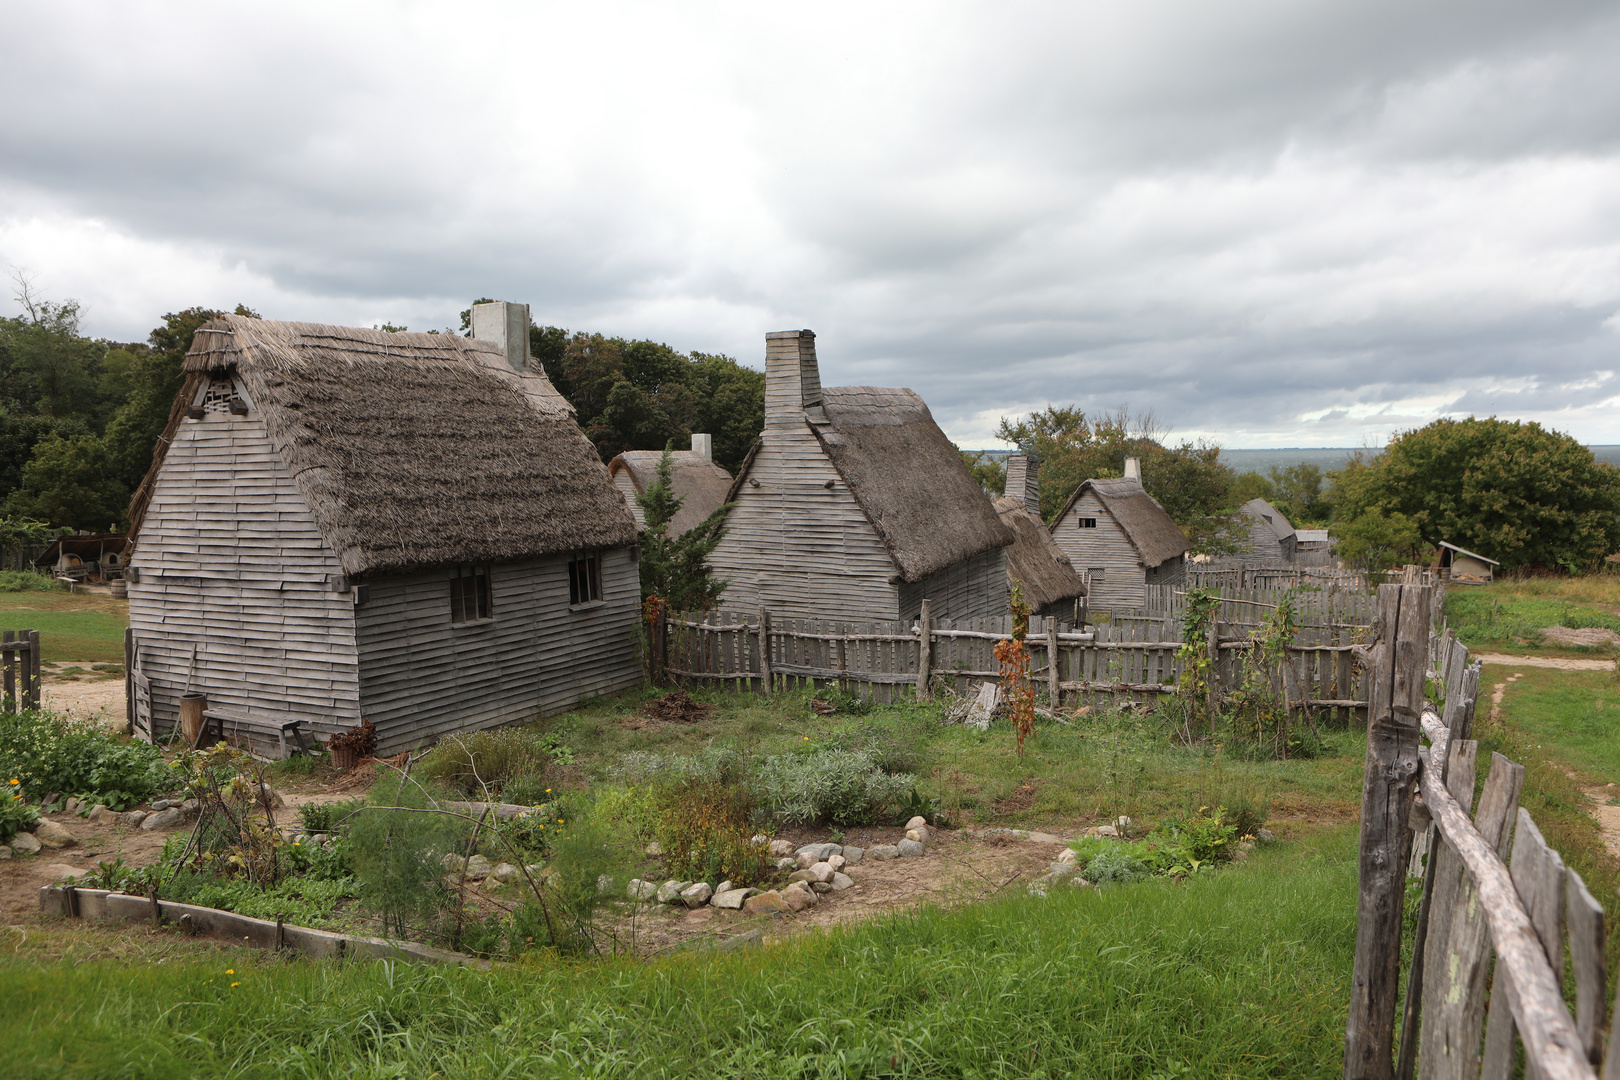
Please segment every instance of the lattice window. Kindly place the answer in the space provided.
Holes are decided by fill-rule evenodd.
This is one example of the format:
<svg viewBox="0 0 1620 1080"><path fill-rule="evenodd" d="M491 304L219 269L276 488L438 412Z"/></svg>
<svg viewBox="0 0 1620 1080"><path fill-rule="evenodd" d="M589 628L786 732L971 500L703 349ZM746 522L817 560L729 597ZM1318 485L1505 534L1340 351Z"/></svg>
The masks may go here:
<svg viewBox="0 0 1620 1080"><path fill-rule="evenodd" d="M220 413L245 411L245 405L237 391L232 378L211 378L203 397L201 407L205 412Z"/></svg>

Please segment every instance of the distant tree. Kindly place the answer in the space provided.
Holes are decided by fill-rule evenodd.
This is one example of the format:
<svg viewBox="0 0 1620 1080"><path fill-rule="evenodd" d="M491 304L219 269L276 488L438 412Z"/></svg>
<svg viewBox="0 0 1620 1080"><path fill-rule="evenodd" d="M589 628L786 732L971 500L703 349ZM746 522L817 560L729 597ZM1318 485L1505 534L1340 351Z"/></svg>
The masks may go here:
<svg viewBox="0 0 1620 1080"><path fill-rule="evenodd" d="M1236 473L1229 492L1229 498L1234 506L1240 506L1256 498L1274 501L1276 497L1274 486L1268 478L1261 473Z"/></svg>
<svg viewBox="0 0 1620 1080"><path fill-rule="evenodd" d="M701 523L677 537L668 537L668 526L685 499L673 492L670 481L671 456L667 447L659 463L655 482L636 498L644 513L645 527L641 542L640 576L643 600L653 595L663 598L672 612L706 610L716 603L729 583L724 579L716 578L707 560L725 534L724 518L732 503L718 508Z"/></svg>
<svg viewBox="0 0 1620 1080"><path fill-rule="evenodd" d="M962 460L975 480L980 486L994 497L998 497L1005 493L1006 469L1000 460L975 452L959 450Z"/></svg>
<svg viewBox="0 0 1620 1080"><path fill-rule="evenodd" d="M215 309L194 307L166 314L161 325L150 332L147 345L122 347L129 359L120 361L122 370L118 377L127 387L127 397L107 425L105 436L105 459L111 478L127 492L132 492L149 470L157 441L166 425L175 399L184 382L183 362L198 329L223 314ZM258 314L240 304L234 314L257 318Z"/></svg>
<svg viewBox="0 0 1620 1080"><path fill-rule="evenodd" d="M1196 549L1216 554L1225 550L1224 531L1231 522L1231 493L1236 474L1220 460L1219 447L1210 443L1182 441L1170 448L1162 443L1167 433L1150 412L1134 415L1123 409L1091 419L1079 406L1050 407L1015 421L1003 418L996 437L1008 442L1032 446L1041 458L1039 474L1041 515L1050 523L1085 479L1120 477L1127 457L1140 459L1143 486L1187 534Z"/></svg>
<svg viewBox="0 0 1620 1080"><path fill-rule="evenodd" d="M396 325L387 321L378 324L374 324L374 329L382 332L391 333L402 333L408 331L408 327L404 325Z"/></svg>
<svg viewBox="0 0 1620 1080"><path fill-rule="evenodd" d="M1299 463L1288 467L1272 466L1268 474L1273 493L1269 499L1297 526L1304 522L1323 522L1327 519L1328 507L1323 498L1324 474L1320 467L1309 463Z"/></svg>
<svg viewBox="0 0 1620 1080"><path fill-rule="evenodd" d="M1471 418L1460 420L1445 419L1396 435L1378 455L1358 455L1331 477L1334 520L1354 524L1368 515L1403 515L1415 527L1424 546L1447 541L1499 561L1506 570L1536 563L1575 571L1592 567L1620 548L1620 471L1599 462L1578 440L1535 423Z"/></svg>
<svg viewBox="0 0 1620 1080"><path fill-rule="evenodd" d="M0 318L0 362L3 366L5 404L16 411L54 418L78 417L96 423L101 403L98 380L106 344L79 334L80 304L72 299L58 304L36 296L26 275L16 274L16 301L25 313L20 317Z"/></svg>
<svg viewBox="0 0 1620 1080"><path fill-rule="evenodd" d="M1399 512L1385 514L1374 511L1366 511L1352 521L1344 524L1334 530L1338 554L1346 563L1370 573L1380 572L1408 562L1421 561L1422 537L1415 523Z"/></svg>
<svg viewBox="0 0 1620 1080"><path fill-rule="evenodd" d="M70 529L101 530L120 527L127 519L128 491L110 476L104 448L99 437L89 434L68 438L53 433L41 440L22 472L21 485L6 498L6 515L27 517Z"/></svg>

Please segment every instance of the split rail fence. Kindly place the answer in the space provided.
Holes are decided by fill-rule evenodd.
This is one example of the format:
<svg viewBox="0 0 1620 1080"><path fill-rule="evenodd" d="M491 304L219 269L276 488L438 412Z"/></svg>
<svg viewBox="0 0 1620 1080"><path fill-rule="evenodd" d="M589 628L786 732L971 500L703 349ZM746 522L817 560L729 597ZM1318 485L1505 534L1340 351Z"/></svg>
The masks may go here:
<svg viewBox="0 0 1620 1080"><path fill-rule="evenodd" d="M681 680L718 683L756 692L833 684L877 701L890 702L907 687L926 696L941 689L967 694L977 682L1000 678L993 646L1011 635L1011 616L959 620L933 619L926 609L915 622L858 622L777 618L768 611L743 613L728 610L668 616L663 637L665 672ZM1177 693L1184 666L1181 609L1160 612L1113 615L1110 620L1081 630L1054 619L1032 616L1026 642L1032 653L1031 677L1055 706L1150 703L1160 695ZM1341 723L1364 717L1368 698L1365 676L1352 661L1353 648L1367 637L1372 611L1369 597L1347 595L1351 603L1336 607L1325 602L1300 612L1286 676L1294 709L1333 712ZM1243 683L1245 656L1266 611L1283 593L1249 593L1224 602L1213 634L1197 647L1211 656L1216 693Z"/></svg>
<svg viewBox="0 0 1620 1080"><path fill-rule="evenodd" d="M1523 1044L1527 1076L1544 1080L1595 1080L1620 1078L1620 1046L1604 1057L1605 977L1605 916L1578 873L1564 865L1519 802L1525 768L1495 753L1475 807L1478 742L1471 738L1481 668L1449 634L1433 634L1433 586L1388 584L1379 589L1378 630L1365 655L1374 680L1361 823L1357 936L1344 1065L1346 1079L1504 1080L1515 1074L1515 1043ZM1397 1018L1404 902L1409 873L1424 876L1403 1006ZM1566 1007L1563 993L1566 938L1576 991L1574 1016Z"/></svg>
<svg viewBox="0 0 1620 1080"><path fill-rule="evenodd" d="M19 711L40 708L41 664L39 631L30 630L0 632L0 667L3 671L3 689L0 693L0 707L7 711Z"/></svg>

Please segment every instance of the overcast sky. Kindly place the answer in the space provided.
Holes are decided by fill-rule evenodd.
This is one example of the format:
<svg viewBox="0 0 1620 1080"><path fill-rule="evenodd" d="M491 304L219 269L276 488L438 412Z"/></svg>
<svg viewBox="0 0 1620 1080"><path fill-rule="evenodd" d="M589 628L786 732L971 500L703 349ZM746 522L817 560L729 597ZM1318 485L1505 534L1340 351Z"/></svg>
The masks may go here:
<svg viewBox="0 0 1620 1080"><path fill-rule="evenodd" d="M536 321L729 354L760 367L767 330L815 329L825 382L912 386L959 444L988 447L998 419L1054 403L1152 410L1177 433L1237 446L1359 446L1449 413L1536 419L1593 443L1620 440L1620 7L1601 2L1266 2L904 4L82 3L0 3L0 267L27 269L41 296L82 301L88 333L139 341L167 310L245 303L271 318L443 328L476 296L530 302Z"/></svg>

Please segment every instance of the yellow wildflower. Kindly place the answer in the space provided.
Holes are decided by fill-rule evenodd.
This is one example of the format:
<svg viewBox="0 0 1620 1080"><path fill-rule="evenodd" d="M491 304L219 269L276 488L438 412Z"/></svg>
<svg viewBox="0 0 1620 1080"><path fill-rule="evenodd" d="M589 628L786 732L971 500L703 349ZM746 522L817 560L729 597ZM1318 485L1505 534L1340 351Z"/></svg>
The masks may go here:
<svg viewBox="0 0 1620 1080"><path fill-rule="evenodd" d="M225 974L230 975L234 975L235 973L234 969L227 969Z"/></svg>
<svg viewBox="0 0 1620 1080"><path fill-rule="evenodd" d="M240 981L234 981L230 984L233 988L240 985Z"/></svg>

